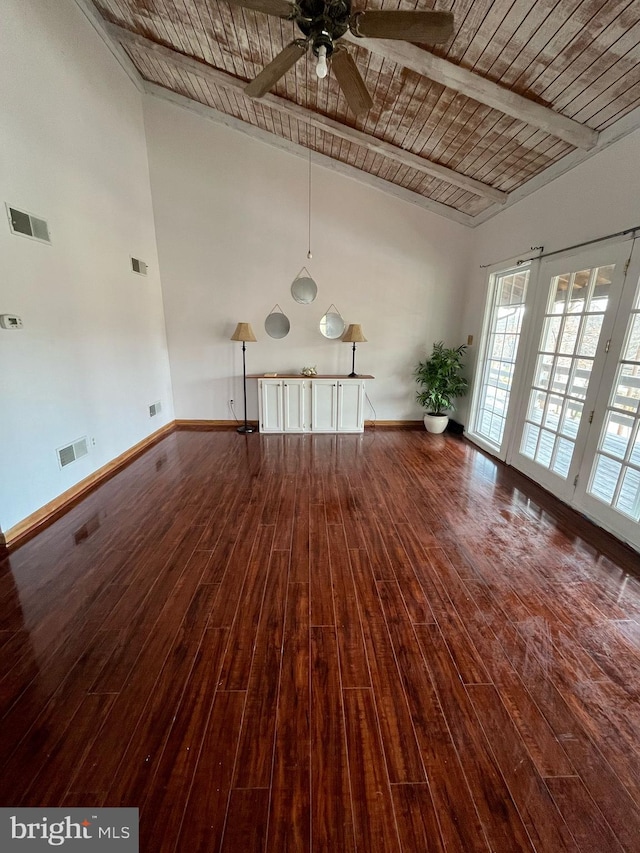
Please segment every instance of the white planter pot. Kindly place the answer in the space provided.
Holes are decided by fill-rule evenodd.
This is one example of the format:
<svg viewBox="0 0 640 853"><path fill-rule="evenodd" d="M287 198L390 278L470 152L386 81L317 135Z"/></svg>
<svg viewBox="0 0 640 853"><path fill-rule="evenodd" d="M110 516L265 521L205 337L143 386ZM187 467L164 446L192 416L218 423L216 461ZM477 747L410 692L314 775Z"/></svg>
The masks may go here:
<svg viewBox="0 0 640 853"><path fill-rule="evenodd" d="M446 429L449 419L448 415L440 415L424 414L424 424L427 431L432 434L441 434Z"/></svg>

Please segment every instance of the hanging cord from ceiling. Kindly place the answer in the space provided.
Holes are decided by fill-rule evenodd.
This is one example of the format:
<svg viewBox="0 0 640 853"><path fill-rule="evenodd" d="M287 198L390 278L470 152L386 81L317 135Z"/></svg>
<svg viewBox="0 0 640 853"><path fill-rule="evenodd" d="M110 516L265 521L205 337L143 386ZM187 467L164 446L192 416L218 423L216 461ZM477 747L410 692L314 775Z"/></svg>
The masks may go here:
<svg viewBox="0 0 640 853"><path fill-rule="evenodd" d="M308 249L307 258L312 260L311 241L311 208L312 190L311 157L312 153L310 145L310 127L309 129L307 137L309 141L309 146L308 153L309 151L308 166Z"/></svg>
<svg viewBox="0 0 640 853"><path fill-rule="evenodd" d="M532 257L521 258L516 261L515 265L519 266L532 260L550 257L570 251L598 243L618 237L633 235L634 240L637 232L640 232L640 225L637 226L589 240L581 243L559 249L549 252L544 252L544 246L531 247L530 251L539 251L540 253ZM487 264L481 264L479 268L483 269L491 267L501 263L511 262L511 258Z"/></svg>

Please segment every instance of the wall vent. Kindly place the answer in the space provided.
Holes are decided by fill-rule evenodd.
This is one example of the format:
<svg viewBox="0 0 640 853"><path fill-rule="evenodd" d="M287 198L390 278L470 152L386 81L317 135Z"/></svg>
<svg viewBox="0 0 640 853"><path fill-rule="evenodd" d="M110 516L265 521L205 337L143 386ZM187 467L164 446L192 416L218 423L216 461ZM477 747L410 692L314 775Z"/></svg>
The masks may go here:
<svg viewBox="0 0 640 853"><path fill-rule="evenodd" d="M13 233L32 238L42 242L51 243L48 225L46 221L24 211L14 208L7 204L10 226Z"/></svg>
<svg viewBox="0 0 640 853"><path fill-rule="evenodd" d="M87 438L84 437L75 441L69 445L58 449L57 451L60 467L62 468L82 457L87 455L89 451Z"/></svg>
<svg viewBox="0 0 640 853"><path fill-rule="evenodd" d="M131 261L132 269L135 273L142 275L147 275L147 264L143 261L137 258L131 257Z"/></svg>
<svg viewBox="0 0 640 853"><path fill-rule="evenodd" d="M149 416L152 417L156 416L161 410L161 402L159 401L154 403L149 406Z"/></svg>

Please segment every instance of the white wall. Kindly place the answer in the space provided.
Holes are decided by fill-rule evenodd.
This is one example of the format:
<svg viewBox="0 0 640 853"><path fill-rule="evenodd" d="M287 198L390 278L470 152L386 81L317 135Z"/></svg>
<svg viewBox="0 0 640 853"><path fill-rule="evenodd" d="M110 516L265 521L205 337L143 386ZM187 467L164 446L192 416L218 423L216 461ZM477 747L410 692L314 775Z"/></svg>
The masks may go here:
<svg viewBox="0 0 640 853"><path fill-rule="evenodd" d="M0 174L1 200L49 220L52 246L10 234L4 209L0 221L0 313L16 313L24 320L22 331L0 331L0 526L4 531L145 437L173 416L158 264L151 203L141 97L72 0L3 0L0 33ZM55 449L85 435L96 440L89 455L60 471ZM130 254L149 262L147 279L130 272ZM147 406L158 399L164 404L162 415L150 420Z"/></svg>
<svg viewBox="0 0 640 853"><path fill-rule="evenodd" d="M316 165L312 172L312 261L307 261L308 195L308 160L277 149L153 97L144 102L153 199L163 284L176 418L229 419L228 399L235 399L237 416L242 417L241 345L229 340L237 321L250 321L259 340L247 346L247 373L298 372L303 366L316 365L319 373L350 373L351 345L324 339L318 331L319 320L333 302L347 322L360 323L369 342L357 346L356 371L377 376L367 389L379 419L415 419L423 414L415 402L414 365L437 338L456 344L461 342L460 305L466 281L469 229ZM318 284L318 298L310 305L298 305L291 297L290 284L304 265ZM267 337L263 321L277 302L290 319L292 329L287 337L278 341ZM250 385L249 418L257 417L257 387Z"/></svg>
<svg viewBox="0 0 640 853"><path fill-rule="evenodd" d="M464 328L475 336L475 341L479 345L487 290L488 271L480 268L481 264L490 264L501 260L532 256L529 247L542 245L549 252L640 225L640 131L629 135L474 230L468 289L465 303ZM460 419L466 422L469 400L468 396L460 407ZM473 367L477 354L477 345L469 349L469 371Z"/></svg>

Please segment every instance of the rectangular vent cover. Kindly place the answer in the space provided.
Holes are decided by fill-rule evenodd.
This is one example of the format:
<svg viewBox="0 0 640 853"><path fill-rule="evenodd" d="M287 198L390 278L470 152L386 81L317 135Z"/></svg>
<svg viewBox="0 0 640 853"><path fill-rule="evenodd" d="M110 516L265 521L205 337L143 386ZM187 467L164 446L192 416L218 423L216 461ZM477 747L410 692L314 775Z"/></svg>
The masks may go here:
<svg viewBox="0 0 640 853"><path fill-rule="evenodd" d="M161 410L161 402L157 401L159 402L154 403L149 406L149 416L152 417L156 416Z"/></svg>
<svg viewBox="0 0 640 853"><path fill-rule="evenodd" d="M142 260L131 257L132 268L134 272L143 275L147 276L147 264Z"/></svg>
<svg viewBox="0 0 640 853"><path fill-rule="evenodd" d="M40 241L50 243L51 241L47 221L7 205L11 229L13 233L27 236Z"/></svg>
<svg viewBox="0 0 640 853"><path fill-rule="evenodd" d="M88 442L86 437L79 439L67 446L57 450L59 462L61 468L88 454Z"/></svg>

